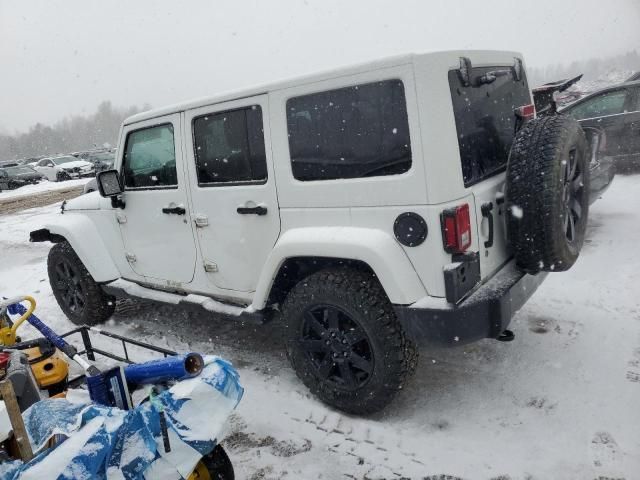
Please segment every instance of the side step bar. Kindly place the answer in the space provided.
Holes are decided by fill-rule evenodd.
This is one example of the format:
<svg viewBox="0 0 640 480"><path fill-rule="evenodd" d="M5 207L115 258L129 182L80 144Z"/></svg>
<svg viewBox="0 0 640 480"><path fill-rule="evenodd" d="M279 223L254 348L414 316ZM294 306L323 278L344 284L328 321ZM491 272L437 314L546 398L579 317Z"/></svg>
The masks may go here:
<svg viewBox="0 0 640 480"><path fill-rule="evenodd" d="M251 323L262 324L271 319L272 310L255 310L250 306L244 307L228 303L224 303L202 295L173 293L146 287L124 279L119 279L100 286L108 294L117 297L131 297L157 303L178 305L191 310L203 310L229 317L233 317L241 321L246 321Z"/></svg>

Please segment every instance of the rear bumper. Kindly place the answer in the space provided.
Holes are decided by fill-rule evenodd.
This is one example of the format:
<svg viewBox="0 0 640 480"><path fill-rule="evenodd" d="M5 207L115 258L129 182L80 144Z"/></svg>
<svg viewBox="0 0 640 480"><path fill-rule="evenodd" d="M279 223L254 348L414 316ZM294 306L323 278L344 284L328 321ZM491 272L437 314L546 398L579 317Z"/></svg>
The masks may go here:
<svg viewBox="0 0 640 480"><path fill-rule="evenodd" d="M511 261L487 282L481 286L463 301L455 305L447 303L443 299L428 298L408 306L394 305L394 309L407 334L418 343L450 346L461 345L485 338L497 338L508 326L513 316L526 302L546 277L546 273L540 273L534 276L523 273L516 268L515 261ZM442 300L442 304L437 303Z"/></svg>

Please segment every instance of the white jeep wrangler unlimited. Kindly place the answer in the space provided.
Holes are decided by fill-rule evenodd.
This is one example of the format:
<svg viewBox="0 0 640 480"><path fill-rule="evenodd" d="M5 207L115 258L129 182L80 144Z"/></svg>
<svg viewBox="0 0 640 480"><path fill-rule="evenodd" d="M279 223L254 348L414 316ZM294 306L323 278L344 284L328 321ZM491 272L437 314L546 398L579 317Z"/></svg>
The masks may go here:
<svg viewBox="0 0 640 480"><path fill-rule="evenodd" d="M508 327L511 317L533 293L547 271L566 271L575 261L582 245L588 212L587 143L577 122L559 115L536 119L521 55L512 52L458 51L405 56L155 110L129 117L122 126L115 169L98 175L99 191L66 202L57 221L31 233L31 240L54 242L47 267L53 292L63 311L76 324L95 324L108 319L115 309L114 297L126 295L189 306L195 305L245 320L266 321L279 309L288 327L287 350L294 369L306 385L325 402L341 410L360 414L380 410L403 387L415 366L419 343L459 345L483 338L513 339Z"/></svg>

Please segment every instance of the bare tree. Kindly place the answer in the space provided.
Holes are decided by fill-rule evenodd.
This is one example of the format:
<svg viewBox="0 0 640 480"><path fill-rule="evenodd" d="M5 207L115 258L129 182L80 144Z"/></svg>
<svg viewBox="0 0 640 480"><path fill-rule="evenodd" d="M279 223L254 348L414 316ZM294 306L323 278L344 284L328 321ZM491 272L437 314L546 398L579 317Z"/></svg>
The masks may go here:
<svg viewBox="0 0 640 480"><path fill-rule="evenodd" d="M13 159L59 153L65 153L110 145L114 145L117 140L119 129L123 119L140 111L149 109L150 105L144 105L141 109L135 106L124 108L113 107L110 101L104 101L98 107L94 114L87 116L72 116L64 119L51 126L44 125L39 123L33 126L25 133L12 136L5 133L0 133L0 160Z"/></svg>

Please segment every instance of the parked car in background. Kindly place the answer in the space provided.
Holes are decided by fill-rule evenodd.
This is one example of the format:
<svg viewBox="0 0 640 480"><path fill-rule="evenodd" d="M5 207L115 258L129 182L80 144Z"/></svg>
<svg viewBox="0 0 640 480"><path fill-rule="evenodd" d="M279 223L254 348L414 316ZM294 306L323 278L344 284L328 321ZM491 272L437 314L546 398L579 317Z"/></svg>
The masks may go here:
<svg viewBox="0 0 640 480"><path fill-rule="evenodd" d="M43 175L32 168L24 165L17 165L14 163L13 165L5 164L0 166L0 191L18 188L25 185L38 183L44 178Z"/></svg>
<svg viewBox="0 0 640 480"><path fill-rule="evenodd" d="M36 157L32 157L23 159L19 161L22 165L28 165L33 166L38 163L41 159L46 158L46 156L38 156Z"/></svg>
<svg viewBox="0 0 640 480"><path fill-rule="evenodd" d="M618 171L640 166L640 81L637 80L609 87L590 94L566 107L560 109L560 113L573 117L585 128L595 128L603 130L605 135L604 142L600 147L600 157L610 157L617 165Z"/></svg>
<svg viewBox="0 0 640 480"><path fill-rule="evenodd" d="M589 169L590 173L589 192L589 203L593 203L608 189L615 175L616 170L615 165L611 158L602 153L606 145L606 134L604 129L599 126L582 125L590 150ZM572 78L547 83L532 89L535 107L538 117L558 115L562 107L562 103L570 89L582 78L582 74Z"/></svg>
<svg viewBox="0 0 640 480"><path fill-rule="evenodd" d="M95 168L93 164L70 155L64 155L62 156L44 158L37 162L34 168L45 176L51 181L60 181L78 178L90 177L95 176Z"/></svg>
<svg viewBox="0 0 640 480"><path fill-rule="evenodd" d="M18 162L19 161L12 160L10 161L0 161L0 168L10 167L20 165Z"/></svg>
<svg viewBox="0 0 640 480"><path fill-rule="evenodd" d="M96 173L106 170L110 169L113 167L115 156L115 151L105 150L92 150L94 151L78 152L71 154L79 159L87 161L92 163L95 167Z"/></svg>

